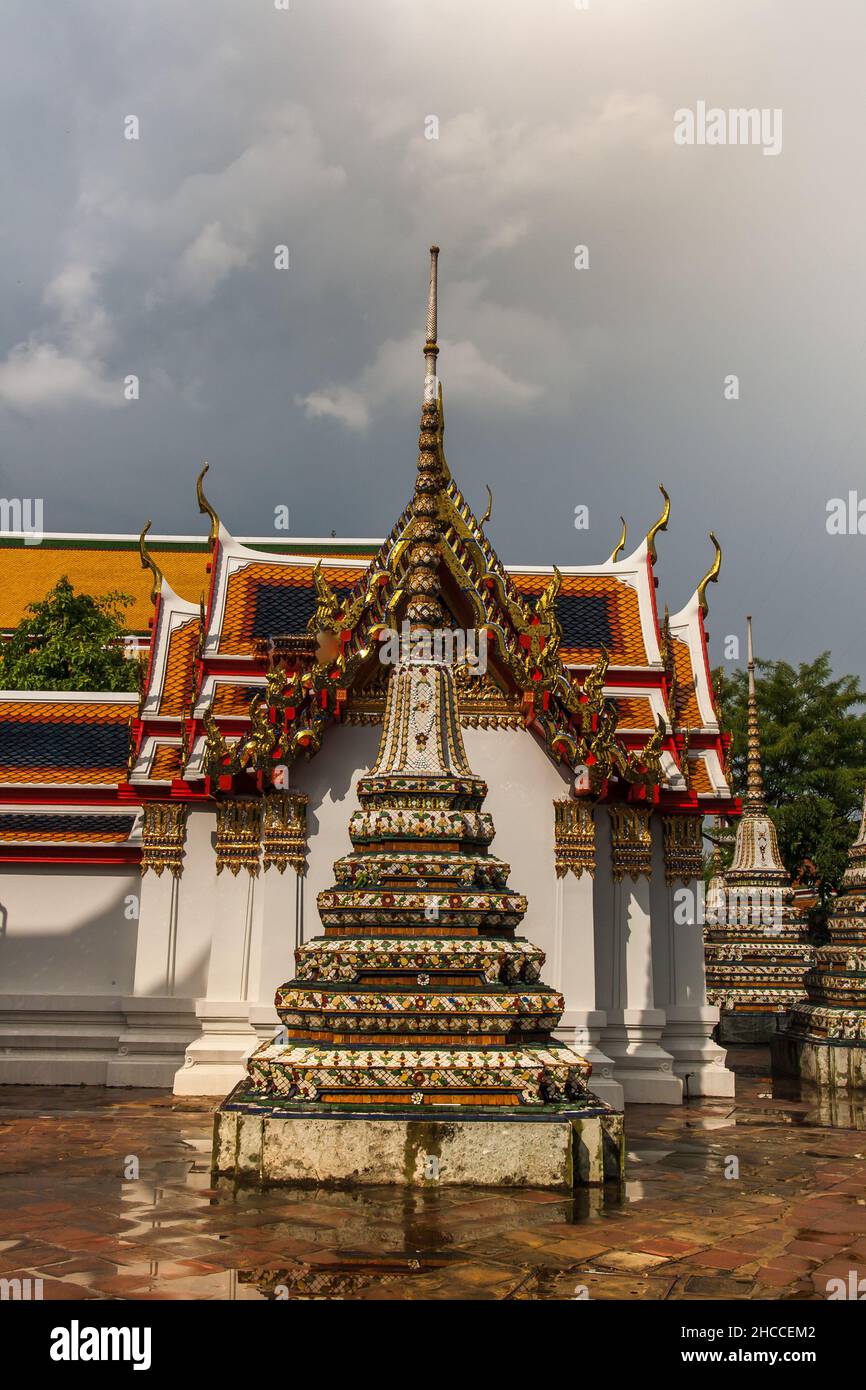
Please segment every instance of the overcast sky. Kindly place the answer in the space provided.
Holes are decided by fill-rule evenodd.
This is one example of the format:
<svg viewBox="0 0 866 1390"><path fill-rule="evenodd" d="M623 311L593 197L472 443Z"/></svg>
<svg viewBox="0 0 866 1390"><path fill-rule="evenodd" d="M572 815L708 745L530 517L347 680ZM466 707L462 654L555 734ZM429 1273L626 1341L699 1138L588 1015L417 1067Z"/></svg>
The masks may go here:
<svg viewBox="0 0 866 1390"><path fill-rule="evenodd" d="M269 0L70 0L64 5L5 0L0 19L0 496L43 498L45 530L136 532L150 515L157 533L203 532L193 489L202 458L211 461L210 495L235 535L274 535L274 507L289 505L294 535L383 536L411 495L421 391L427 246L440 244L440 335L449 464L477 511L489 481L495 495L491 536L506 563L598 563L610 553L625 513L631 549L658 513L658 481L672 493L671 528L659 541L660 599L680 608L711 560L710 527L725 551L721 582L709 591L713 658L752 611L758 655L800 660L829 647L838 670L866 672L866 535L827 535L827 500L855 490L864 500L864 223L866 4L859 0L619 0L483 0L291 0L288 13ZM781 110L782 147L674 144L674 111L698 106ZM124 377L140 378L140 400L124 401ZM574 507L589 506L589 530L574 529ZM289 270L274 268L274 247L289 246ZM727 375L739 376L739 400L724 399ZM575 270L575 245L588 246L589 269ZM127 117L138 118L139 139L125 139Z"/></svg>

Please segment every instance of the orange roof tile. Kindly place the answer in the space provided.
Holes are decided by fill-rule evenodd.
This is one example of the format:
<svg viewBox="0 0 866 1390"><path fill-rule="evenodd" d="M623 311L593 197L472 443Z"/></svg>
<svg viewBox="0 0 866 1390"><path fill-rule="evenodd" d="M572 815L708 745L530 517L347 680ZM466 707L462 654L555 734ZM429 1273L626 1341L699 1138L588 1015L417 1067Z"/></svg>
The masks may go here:
<svg viewBox="0 0 866 1390"><path fill-rule="evenodd" d="M704 758L699 754L688 758L688 777L690 790L697 795L706 794L712 794L714 790L707 771Z"/></svg>
<svg viewBox="0 0 866 1390"><path fill-rule="evenodd" d="M145 633L154 611L150 598L151 575L141 567L137 544L125 541L112 544L96 540L91 544L69 542L61 545L45 541L41 546L0 545L0 632L14 629L26 615L28 605L42 600L59 579L65 575L76 590L96 597L114 589L131 596L134 602L126 611L126 625L129 632ZM169 583L181 597L194 602L207 593L209 549L161 548L157 544L152 546L154 557Z"/></svg>
<svg viewBox="0 0 866 1390"><path fill-rule="evenodd" d="M688 644L675 637L671 638L677 684L677 710L679 721L683 727L694 728L703 728L703 721L697 701L696 686Z"/></svg>
<svg viewBox="0 0 866 1390"><path fill-rule="evenodd" d="M162 745L156 749L149 777L150 780L163 781L169 781L181 775L182 752L178 746Z"/></svg>
<svg viewBox="0 0 866 1390"><path fill-rule="evenodd" d="M307 618L313 612L315 604L312 566L297 566L264 562L252 562L229 576L219 647L220 654L248 655L253 652L257 638L305 631ZM353 589L366 572L367 566L329 567L325 573L329 585L337 592Z"/></svg>
<svg viewBox="0 0 866 1390"><path fill-rule="evenodd" d="M617 697L612 700L618 711L618 728L650 730L656 728L656 720L653 711L652 702L647 697Z"/></svg>
<svg viewBox="0 0 866 1390"><path fill-rule="evenodd" d="M164 716L179 717L186 715L193 690L193 664L199 632L199 620L193 617L172 631L169 642L165 673L162 687L159 713Z"/></svg>
<svg viewBox="0 0 866 1390"><path fill-rule="evenodd" d="M632 586L611 575L564 574L556 603L557 613L563 632L560 653L565 665L592 665L598 658L602 641L607 648L613 665L639 666L648 664L641 625L638 593ZM548 586L551 575L516 573L510 576L515 587L521 595L538 595Z"/></svg>

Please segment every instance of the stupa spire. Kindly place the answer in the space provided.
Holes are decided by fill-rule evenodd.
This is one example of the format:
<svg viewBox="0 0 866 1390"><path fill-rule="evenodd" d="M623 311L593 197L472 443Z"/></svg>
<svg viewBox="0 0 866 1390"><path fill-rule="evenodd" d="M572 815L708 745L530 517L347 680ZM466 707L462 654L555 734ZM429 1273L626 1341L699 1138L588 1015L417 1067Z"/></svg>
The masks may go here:
<svg viewBox="0 0 866 1390"><path fill-rule="evenodd" d="M748 693L747 783L746 796L744 800L744 811L754 813L762 813L766 811L762 772L755 676L755 666L753 650L752 619L750 614L747 619Z"/></svg>
<svg viewBox="0 0 866 1390"><path fill-rule="evenodd" d="M439 495L444 485L441 448L441 417L438 397L437 356L438 311L437 306L438 279L437 272L439 247L430 248L430 263L425 342L424 347L425 375L415 490L412 505L413 518L412 541L407 557L408 569L405 584L409 597L406 612L412 627L432 629L444 626L444 614L439 599L439 548L440 542Z"/></svg>
<svg viewBox="0 0 866 1390"><path fill-rule="evenodd" d="M430 248L430 262L426 327L426 338L424 347L425 369L424 402L435 404L437 400L437 358L439 350L437 341L438 331L438 262L439 248L435 245Z"/></svg>

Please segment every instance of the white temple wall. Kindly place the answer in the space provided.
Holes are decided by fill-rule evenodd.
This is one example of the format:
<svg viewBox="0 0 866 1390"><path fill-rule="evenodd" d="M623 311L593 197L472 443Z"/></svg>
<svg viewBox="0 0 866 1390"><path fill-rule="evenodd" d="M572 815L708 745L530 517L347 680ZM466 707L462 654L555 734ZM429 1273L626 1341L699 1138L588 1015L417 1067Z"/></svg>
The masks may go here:
<svg viewBox="0 0 866 1390"><path fill-rule="evenodd" d="M136 949L137 926L135 902L141 889L138 866L95 866L9 865L0 870L0 986L4 993L35 992L114 994L131 991Z"/></svg>
<svg viewBox="0 0 866 1390"><path fill-rule="evenodd" d="M528 909L519 932L545 951L548 959L542 976L546 983L560 988L561 958L557 961L556 910L556 878L554 868L554 799L569 795L570 783L566 773L556 766L528 730L465 728L463 735L469 765L475 774L486 779L489 789L484 809L492 814L496 833L490 853L512 865L508 886L528 897Z"/></svg>
<svg viewBox="0 0 866 1390"><path fill-rule="evenodd" d="M308 762L302 759L292 766L292 789L305 793L309 798L307 821L309 843L308 868L305 877L303 896L302 939L306 941L322 932L316 905L318 892L333 886L333 862L351 851L348 829L351 815L359 806L356 791L357 782L375 762L381 734L381 725L340 725L328 730L319 753ZM295 939L286 937L286 965L292 967L276 984L293 975Z"/></svg>
<svg viewBox="0 0 866 1390"><path fill-rule="evenodd" d="M137 867L12 866L0 874L0 1082L168 1086L186 1094L225 1094L242 1075L245 1056L279 1027L273 1001L275 989L294 974L294 946L320 933L316 894L333 884L333 862L351 851L347 825L357 803L356 782L375 762L381 726L342 725L330 728L319 754L292 767L292 789L307 794L308 869L302 878L291 869L216 874L214 808L193 805L188 813L183 874L140 875ZM724 1053L708 1040L717 1012L705 1006L701 931L673 925L671 890L665 882L659 817L654 822L653 878L616 884L612 879L610 818L605 806L595 810L597 874L556 878L553 800L569 795L569 779L528 731L464 729L468 763L490 786L486 805L497 829L491 852L511 865L510 885L529 899L521 933L545 950L544 982L564 992L566 1007L558 1034L592 1060L598 1092L615 1105L625 1099L674 1099L671 1082L689 1074L691 1094L732 1094L733 1078L723 1067Z"/></svg>
<svg viewBox="0 0 866 1390"><path fill-rule="evenodd" d="M118 1035L123 1023L123 997L132 992L138 930L139 874L137 866L84 866L24 865L3 867L0 883L0 1084L103 1084L108 1063L116 1055Z"/></svg>

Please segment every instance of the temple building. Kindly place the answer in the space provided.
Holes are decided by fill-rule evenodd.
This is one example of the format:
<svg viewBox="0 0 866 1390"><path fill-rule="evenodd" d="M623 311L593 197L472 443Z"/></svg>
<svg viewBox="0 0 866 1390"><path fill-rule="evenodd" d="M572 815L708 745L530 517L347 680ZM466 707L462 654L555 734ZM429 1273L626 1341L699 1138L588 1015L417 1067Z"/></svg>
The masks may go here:
<svg viewBox="0 0 866 1390"><path fill-rule="evenodd" d="M748 717L747 790L737 828L732 863L724 873L717 855L705 902L706 971L708 999L721 1010L720 1039L724 1042L768 1042L792 1005L803 996L805 975L815 952L808 940L808 922L794 902L794 890L780 854L775 826L767 811L763 785L751 620L748 616Z"/></svg>
<svg viewBox="0 0 866 1390"><path fill-rule="evenodd" d="M489 539L492 503L477 517L445 462L443 401L438 391L421 453L435 453L435 539L419 571L419 514L411 497L385 540L237 540L223 525L197 480L207 537L141 538L47 536L38 548L15 536L0 540L0 630L9 631L62 574L87 593L121 590L133 596L129 635L147 654L138 694L0 691L0 1082L172 1087L177 1093L225 1096L247 1076L247 1059L281 1027L274 1001L297 948L296 982L280 990L280 1014L303 1016L315 969L346 974L344 887L370 871L347 852L347 824L358 853L388 856L376 824L413 812L383 797L381 747L395 641L402 638L409 582L424 570L442 613L442 633L466 637L436 695L447 704L453 689L468 781L462 806L447 789L423 846L408 836L404 848L431 859L429 883L464 911L471 870L482 895L514 899L499 925L511 933L524 913L525 948L497 947L530 999L552 990L530 1033L573 1050L592 1065L591 1091L605 1103L681 1101L686 1077L690 1095L733 1095L733 1076L712 1036L719 1012L707 1001L700 913L674 920L681 893L700 901L703 817L739 814L726 771L730 739L720 730L709 675L706 589L719 573L720 550L686 605L660 620L656 596L657 538L668 526L671 503L628 555L625 526L613 553L596 565L504 566ZM441 840L440 819L458 814L479 830ZM486 825L495 825L498 859L481 862ZM377 989L395 969L407 971L385 947ZM458 877L434 870L446 848ZM322 1034L335 1034L334 1010L323 1009ZM478 955L454 977L488 969ZM506 888L507 867L529 902ZM452 771L464 765L455 738ZM395 871L395 896L408 887Z"/></svg>
<svg viewBox="0 0 866 1390"><path fill-rule="evenodd" d="M770 1041L774 1076L795 1077L818 1086L822 1091L843 1094L866 1091L866 802L865 798L860 828L848 855L848 863L828 926L829 943L816 949L814 960L805 978L805 996L794 1005L782 1030Z"/></svg>

